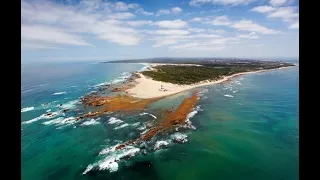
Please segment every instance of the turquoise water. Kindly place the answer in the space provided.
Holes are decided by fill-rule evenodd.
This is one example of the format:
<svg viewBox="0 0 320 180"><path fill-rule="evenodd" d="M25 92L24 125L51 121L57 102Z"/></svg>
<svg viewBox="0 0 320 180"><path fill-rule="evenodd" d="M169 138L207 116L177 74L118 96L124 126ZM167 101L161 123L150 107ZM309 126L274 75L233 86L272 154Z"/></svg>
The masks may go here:
<svg viewBox="0 0 320 180"><path fill-rule="evenodd" d="M85 111L77 101L84 94L97 89L102 82L117 82L127 76L131 72L142 69L145 65L137 64L103 64L81 63L66 63L64 64L53 64L49 66L39 65L29 65L22 68L22 82L21 89L22 97L21 108L35 107L21 113L21 121L22 179L86 179L90 180L101 179L202 179L233 179L258 180L298 179L299 129L299 80L298 67L241 76L228 83L199 88L201 96L196 113L190 120L196 129L179 129L180 133L186 135L188 141L183 144L177 144L170 141L170 134L161 135L151 143L147 145L148 155L140 154L143 148L139 146L140 152L129 160L125 159L118 162L119 168L115 171L94 169L83 175L88 166L102 164L104 159L116 154L98 155L101 151L124 141L137 137L143 130L142 124L148 122L155 122L161 119L161 114L165 109L174 108L191 92L182 93L162 100L153 104L143 116L141 112L130 114L112 114L93 119L87 119L77 123L73 121L65 122L63 120L77 116ZM169 142L168 148L156 151L152 150L155 142L160 140ZM57 113L56 117L50 118L37 118L48 111ZM111 117L121 120L123 126L108 123ZM60 104L73 110L62 114ZM151 115L157 116L156 120Z"/></svg>

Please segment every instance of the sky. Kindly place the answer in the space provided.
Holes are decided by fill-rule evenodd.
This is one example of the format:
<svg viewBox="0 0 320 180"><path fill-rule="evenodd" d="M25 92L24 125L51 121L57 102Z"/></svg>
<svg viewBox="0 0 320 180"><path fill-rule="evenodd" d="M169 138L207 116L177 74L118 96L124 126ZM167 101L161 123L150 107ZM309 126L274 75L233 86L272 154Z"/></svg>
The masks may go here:
<svg viewBox="0 0 320 180"><path fill-rule="evenodd" d="M21 0L21 62L53 62L76 61L95 61L133 59L160 57L225 57L248 58L299 58L299 0L142 0L119 0Z"/></svg>

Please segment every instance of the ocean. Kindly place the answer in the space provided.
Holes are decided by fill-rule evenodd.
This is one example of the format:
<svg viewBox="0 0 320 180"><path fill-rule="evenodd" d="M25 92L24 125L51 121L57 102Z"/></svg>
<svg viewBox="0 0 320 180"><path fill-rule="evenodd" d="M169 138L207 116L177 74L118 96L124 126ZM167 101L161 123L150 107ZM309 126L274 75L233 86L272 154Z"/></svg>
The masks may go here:
<svg viewBox="0 0 320 180"><path fill-rule="evenodd" d="M299 147L299 66L280 70L273 70L261 73L240 76L227 83L202 87L163 99L154 103L144 112L125 114L117 113L76 121L75 117L85 112L78 100L87 93L95 91L104 84L121 82L133 72L145 69L147 64L107 64L101 63L79 62L80 63L27 64L22 66L21 103L21 167L22 179L27 180L59 179L63 180L74 179L92 180L101 179L128 179L155 180L159 179L168 180L203 180L207 179L224 180L242 179L247 180L291 180L298 179ZM143 147L130 147L119 152L112 151L114 145L132 139L147 129L146 122L161 120L161 113L167 109L177 107L182 100L195 90L200 92L200 100L188 118L195 129L184 129L174 133L161 135L153 143L147 145L152 147L167 142L167 148L154 151L145 155L141 153ZM177 137L184 138L186 142L178 144L171 141ZM134 157L123 159L125 154L135 153ZM114 158L121 158L120 162L110 162ZM60 111L65 108L72 109L64 113ZM52 113L52 117L45 114Z"/></svg>

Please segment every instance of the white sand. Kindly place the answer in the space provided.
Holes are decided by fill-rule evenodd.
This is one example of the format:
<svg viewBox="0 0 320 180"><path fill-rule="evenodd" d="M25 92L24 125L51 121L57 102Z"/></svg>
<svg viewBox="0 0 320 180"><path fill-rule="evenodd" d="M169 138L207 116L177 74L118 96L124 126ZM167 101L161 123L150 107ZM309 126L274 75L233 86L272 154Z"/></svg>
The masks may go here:
<svg viewBox="0 0 320 180"><path fill-rule="evenodd" d="M137 73L142 77L137 79L136 80L137 84L132 88L128 89L127 92L134 97L143 98L152 98L166 96L172 95L181 92L198 87L203 86L217 84L228 80L236 76L247 74L262 72L267 71L269 70L261 70L257 71L245 72L223 77L224 78L214 81L205 81L201 82L191 85L180 85L169 83L159 81L151 80L153 79L147 77L140 73ZM166 65L164 64L158 64L152 63L151 66L152 67L159 65ZM160 91L161 86L161 84L163 88L167 90L168 91Z"/></svg>

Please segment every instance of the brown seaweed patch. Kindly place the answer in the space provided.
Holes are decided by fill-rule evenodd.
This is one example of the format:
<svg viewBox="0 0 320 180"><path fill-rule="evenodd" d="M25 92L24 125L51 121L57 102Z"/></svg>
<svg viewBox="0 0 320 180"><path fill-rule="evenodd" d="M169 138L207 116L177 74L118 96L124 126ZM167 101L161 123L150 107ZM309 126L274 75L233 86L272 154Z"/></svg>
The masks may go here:
<svg viewBox="0 0 320 180"><path fill-rule="evenodd" d="M89 112L83 116L78 117L78 119L81 119L85 117L90 117L97 116L104 113L123 112L130 112L134 111L145 110L149 104L161 98L158 98L142 99L131 97L133 96L125 95L118 95L113 97L103 96L92 96L84 97L82 100L83 105L89 107L95 107L100 106L98 111L97 111L93 113Z"/></svg>
<svg viewBox="0 0 320 180"><path fill-rule="evenodd" d="M128 141L116 147L116 149L121 149L127 145L140 143L142 141L148 141L158 134L161 133L167 132L173 129L178 126L183 125L187 123L186 120L189 113L190 113L197 103L199 99L198 93L194 93L191 97L185 98L183 101L176 110L172 112L168 110L167 118L166 118L162 121L158 123L153 127L143 134L137 139L134 141Z"/></svg>

